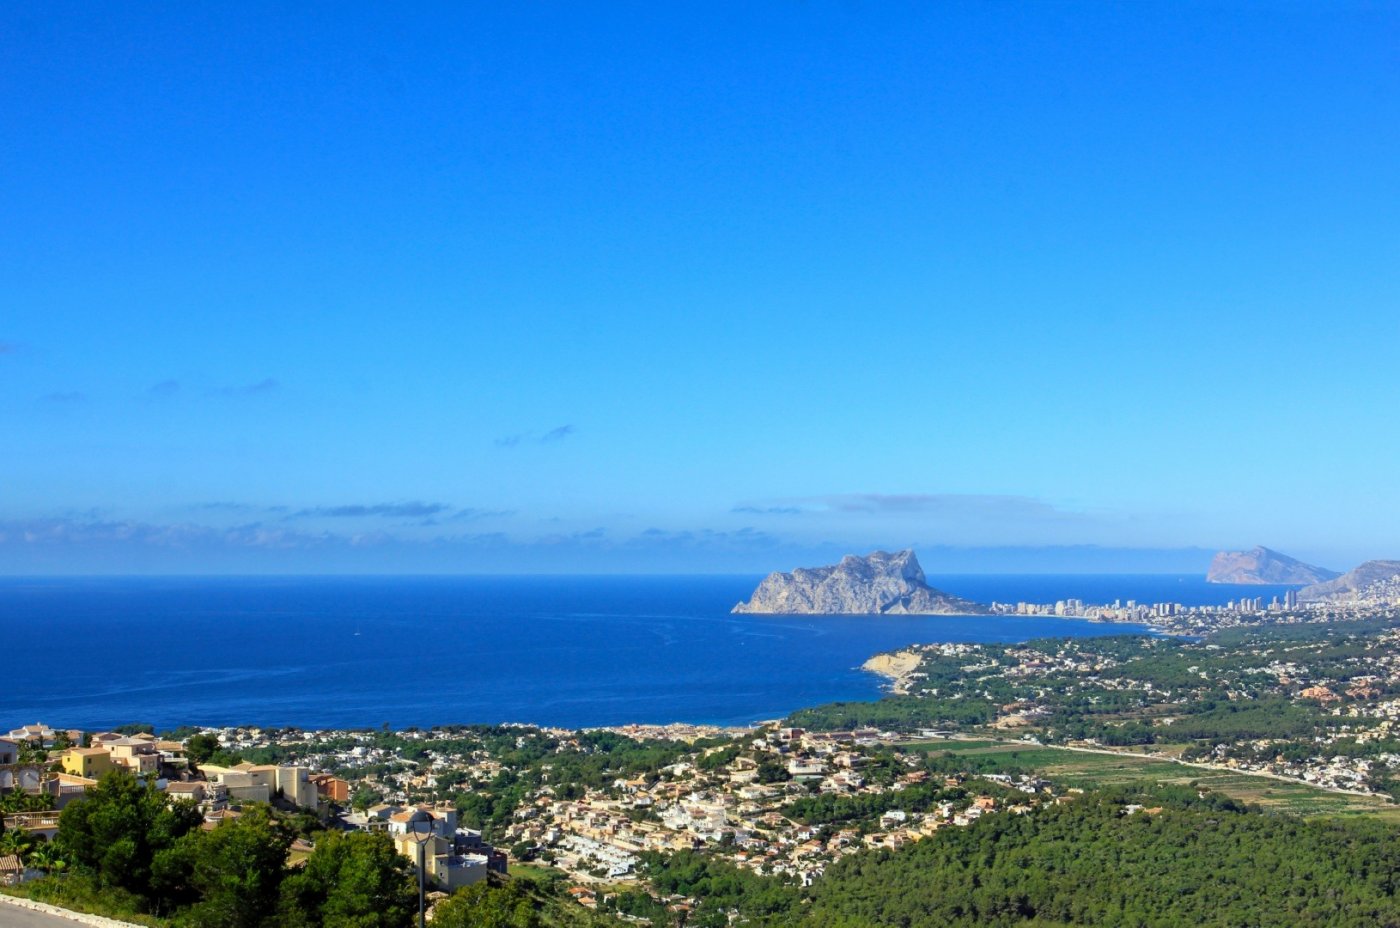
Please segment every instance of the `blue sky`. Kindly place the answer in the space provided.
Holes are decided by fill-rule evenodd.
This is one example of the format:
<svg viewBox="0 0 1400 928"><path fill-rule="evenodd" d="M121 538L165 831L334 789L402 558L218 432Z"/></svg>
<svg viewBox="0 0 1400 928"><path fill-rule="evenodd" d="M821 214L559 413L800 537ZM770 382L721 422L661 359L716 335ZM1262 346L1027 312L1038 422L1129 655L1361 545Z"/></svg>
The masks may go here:
<svg viewBox="0 0 1400 928"><path fill-rule="evenodd" d="M1194 569L1213 548L1265 544L1336 567L1400 553L1399 434L1389 421L1400 395L1400 8L1386 4L813 4L538 4L191 8L187 5L11 7L0 19L0 572L764 571L874 547L917 546L930 569Z"/></svg>

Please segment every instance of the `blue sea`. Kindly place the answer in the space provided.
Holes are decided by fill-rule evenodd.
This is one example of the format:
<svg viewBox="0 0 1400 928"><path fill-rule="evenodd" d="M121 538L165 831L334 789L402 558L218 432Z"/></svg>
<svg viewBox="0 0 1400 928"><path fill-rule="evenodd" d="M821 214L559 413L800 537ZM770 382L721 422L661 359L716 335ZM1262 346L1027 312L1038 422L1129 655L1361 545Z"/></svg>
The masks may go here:
<svg viewBox="0 0 1400 928"><path fill-rule="evenodd" d="M33 721L94 730L136 721L158 726L247 724L329 728L517 721L569 727L647 722L746 724L826 701L876 698L881 680L858 667L871 654L914 643L942 641L1009 642L1044 636L1093 636L1141 629L1064 619L1000 617L846 617L736 616L728 613L762 579L754 576L576 577L475 577L0 579L0 731ZM1195 576L930 576L933 586L979 601L1127 600L1218 604L1245 595L1271 597L1286 588L1213 586Z"/></svg>

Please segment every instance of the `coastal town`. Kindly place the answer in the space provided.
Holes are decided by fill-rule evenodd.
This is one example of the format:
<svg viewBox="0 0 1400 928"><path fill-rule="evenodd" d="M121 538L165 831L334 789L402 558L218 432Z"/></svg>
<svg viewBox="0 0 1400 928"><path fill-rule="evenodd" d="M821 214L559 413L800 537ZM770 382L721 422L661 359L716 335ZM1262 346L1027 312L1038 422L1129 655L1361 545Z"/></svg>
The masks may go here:
<svg viewBox="0 0 1400 928"><path fill-rule="evenodd" d="M1167 635L1198 636L1224 629L1252 626L1263 623L1284 624L1342 621L1359 618L1391 617L1400 612L1400 561L1370 560L1344 575L1310 566L1261 546L1248 552L1219 552L1208 575L1208 583L1229 582L1242 591L1259 584L1296 584L1266 597L1241 594L1222 603L1189 605L1174 601L1142 602L1130 599L1095 605L1073 597L1049 603L1025 602L992 602L989 612L1000 615L1080 618L1098 622L1145 625Z"/></svg>
<svg viewBox="0 0 1400 928"><path fill-rule="evenodd" d="M545 862L586 886L637 877L645 854L711 848L755 873L812 881L833 861L868 847L894 848L996 812L1022 813L1065 796L1039 777L930 772L921 754L891 752L890 746L906 739L880 731L814 732L772 725L741 729L672 725L611 728L606 733L636 744L661 745L669 763L579 790L551 779L551 762L535 763L541 785L522 794L519 803L491 827L491 837L520 857ZM489 789L520 773L466 728L394 733L390 747L383 732L208 729L193 737L217 740L220 752L275 753L283 763L192 766L186 744L146 734L84 733L31 724L0 738L0 770L23 768L33 773L19 788L39 800L50 798L53 809L11 812L5 825L49 837L58 825L56 812L119 766L153 779L173 801L194 802L211 828L249 802L273 802L319 815L335 827L385 832L405 857L415 858L414 821L431 822L430 871L434 885L446 892L507 870L507 853L482 839L482 830L462 827L458 808L441 799L450 783ZM590 753L588 733L518 725L489 730L489 742L560 759ZM837 828L801 810L813 800L857 800L866 810ZM30 759L45 751L57 759L57 772L18 759L21 748Z"/></svg>
<svg viewBox="0 0 1400 928"><path fill-rule="evenodd" d="M1223 629L1255 626L1263 622L1286 624L1338 621L1360 616L1390 616L1400 614L1394 603L1400 600L1400 585L1395 594L1372 600L1342 604L1327 602L1300 603L1294 590L1266 600L1262 597L1243 597L1218 605L1188 605L1177 602L1142 603L1132 600L1121 600L1106 604L1089 604L1077 599L1060 600L1053 603L992 603L992 613L1002 615L1077 618L1098 622L1143 625L1166 635L1199 636Z"/></svg>

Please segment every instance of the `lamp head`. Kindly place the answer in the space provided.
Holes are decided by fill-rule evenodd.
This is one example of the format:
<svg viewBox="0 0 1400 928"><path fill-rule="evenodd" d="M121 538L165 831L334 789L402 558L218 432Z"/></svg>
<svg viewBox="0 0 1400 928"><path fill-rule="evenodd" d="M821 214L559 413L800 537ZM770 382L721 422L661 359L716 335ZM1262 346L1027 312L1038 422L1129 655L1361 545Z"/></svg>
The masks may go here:
<svg viewBox="0 0 1400 928"><path fill-rule="evenodd" d="M433 834L435 820L432 814L420 809L409 818L407 825L415 840L421 843Z"/></svg>

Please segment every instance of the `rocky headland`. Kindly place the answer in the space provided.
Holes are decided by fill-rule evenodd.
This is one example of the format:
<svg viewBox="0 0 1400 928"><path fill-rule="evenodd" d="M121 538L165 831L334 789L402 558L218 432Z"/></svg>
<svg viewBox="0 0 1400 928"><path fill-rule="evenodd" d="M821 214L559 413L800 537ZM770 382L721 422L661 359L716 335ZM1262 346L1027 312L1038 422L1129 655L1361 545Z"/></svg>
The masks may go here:
<svg viewBox="0 0 1400 928"><path fill-rule="evenodd" d="M907 693L912 676L921 665L923 656L918 650L908 649L891 653L878 654L870 658L862 664L862 669L886 678L891 681L889 688L892 693L899 695Z"/></svg>
<svg viewBox="0 0 1400 928"><path fill-rule="evenodd" d="M1307 564L1289 556L1262 546L1246 551L1222 551L1215 555L1207 573L1207 582L1226 584L1267 584L1271 585L1316 584L1339 577L1339 572Z"/></svg>
<svg viewBox="0 0 1400 928"><path fill-rule="evenodd" d="M894 554L877 551L865 557L847 556L837 565L812 568L798 568L789 573L774 572L761 582L750 599L734 606L733 613L888 615L951 614L980 614L988 612L987 607L943 592L929 586L913 551L906 550Z"/></svg>

